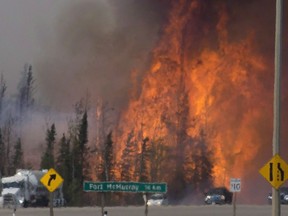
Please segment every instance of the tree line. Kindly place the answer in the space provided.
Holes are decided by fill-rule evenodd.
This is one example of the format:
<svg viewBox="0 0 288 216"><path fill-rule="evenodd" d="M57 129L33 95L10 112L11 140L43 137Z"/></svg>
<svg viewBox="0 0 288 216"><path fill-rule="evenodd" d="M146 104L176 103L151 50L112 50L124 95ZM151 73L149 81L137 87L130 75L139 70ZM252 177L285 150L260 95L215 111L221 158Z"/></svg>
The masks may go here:
<svg viewBox="0 0 288 216"><path fill-rule="evenodd" d="M21 73L21 77L19 82L16 96L16 100L10 98L6 98L6 92L7 88L6 81L1 73L0 86L0 172L2 176L6 176L11 175L15 173L16 169L24 164L21 134L21 126L24 122L27 115L28 110L33 109L34 100L33 96L34 92L34 79L32 69L32 65L28 64L24 64L24 69ZM26 164L28 167L30 165Z"/></svg>
<svg viewBox="0 0 288 216"><path fill-rule="evenodd" d="M0 82L0 169L2 176L10 176L15 174L16 170L21 168L32 169L44 169L55 168L64 179L63 191L67 204L71 206L96 205L101 205L101 196L97 193L83 193L83 182L88 180L99 181L125 181L148 182L168 182L168 194L171 201L181 200L188 194L201 195L213 182L212 174L213 164L211 160L213 152L208 150L205 130L201 130L198 137L192 138L185 133L187 126L187 114L188 110L185 92L179 97L176 124L174 130L176 137L174 146L167 145L167 137L144 137L142 130L130 129L121 141L117 137L116 123L108 119L109 115L108 111L111 107L103 103L99 105L98 127L99 132L95 140L88 140L89 126L89 103L87 99L82 99L74 105L74 118L67 123L68 128L65 133L57 134L57 125L53 123L48 125L45 136L45 147L43 152L38 155L40 163L38 167L32 166L25 159L21 134L21 128L25 123L29 110L33 110L35 105L34 94L35 81L31 65L25 64L18 87L17 102L12 104L5 100L6 84L2 74ZM105 205L133 205L143 204L142 194L105 193ZM15 127L16 123L20 127Z"/></svg>

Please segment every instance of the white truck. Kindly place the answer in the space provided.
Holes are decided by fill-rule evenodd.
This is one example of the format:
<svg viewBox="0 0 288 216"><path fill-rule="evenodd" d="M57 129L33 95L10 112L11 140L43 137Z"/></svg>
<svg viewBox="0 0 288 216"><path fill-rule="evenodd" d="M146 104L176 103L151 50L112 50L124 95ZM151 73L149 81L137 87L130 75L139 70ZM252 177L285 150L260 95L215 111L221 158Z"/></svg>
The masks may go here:
<svg viewBox="0 0 288 216"><path fill-rule="evenodd" d="M38 207L42 206L43 207L48 206L49 202L49 191L45 187L40 181L40 180L47 171L48 170L27 170L19 169L14 176L4 177L1 179L2 185L2 191L0 199L0 207L8 207L13 208L34 206L32 207ZM53 206L64 206L64 199L62 191L62 184L58 189L53 192Z"/></svg>

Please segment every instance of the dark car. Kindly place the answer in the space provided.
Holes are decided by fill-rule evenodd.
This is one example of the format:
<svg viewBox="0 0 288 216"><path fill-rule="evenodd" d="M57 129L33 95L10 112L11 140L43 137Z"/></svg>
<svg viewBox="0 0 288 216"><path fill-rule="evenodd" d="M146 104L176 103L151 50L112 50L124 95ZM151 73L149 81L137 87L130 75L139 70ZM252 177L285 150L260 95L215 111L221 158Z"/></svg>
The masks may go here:
<svg viewBox="0 0 288 216"><path fill-rule="evenodd" d="M232 202L233 197L233 193L229 191L226 187L216 187L218 188L213 188L208 191L205 195L205 203L208 204L231 204Z"/></svg>
<svg viewBox="0 0 288 216"><path fill-rule="evenodd" d="M280 203L283 204L288 204L288 187L280 187L279 189L280 199ZM268 203L271 204L272 204L272 193L269 193L268 198Z"/></svg>

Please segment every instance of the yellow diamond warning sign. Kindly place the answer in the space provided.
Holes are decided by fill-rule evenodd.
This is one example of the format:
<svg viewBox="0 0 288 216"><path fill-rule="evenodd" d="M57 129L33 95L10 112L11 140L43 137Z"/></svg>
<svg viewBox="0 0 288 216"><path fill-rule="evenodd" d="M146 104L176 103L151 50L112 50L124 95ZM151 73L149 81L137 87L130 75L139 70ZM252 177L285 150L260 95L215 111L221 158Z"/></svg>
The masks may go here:
<svg viewBox="0 0 288 216"><path fill-rule="evenodd" d="M288 166L286 162L277 154L275 154L269 162L262 167L259 171L262 176L276 189L278 189L288 178Z"/></svg>
<svg viewBox="0 0 288 216"><path fill-rule="evenodd" d="M43 185L51 192L52 192L58 188L62 183L64 181L62 177L52 168L51 168L40 180Z"/></svg>

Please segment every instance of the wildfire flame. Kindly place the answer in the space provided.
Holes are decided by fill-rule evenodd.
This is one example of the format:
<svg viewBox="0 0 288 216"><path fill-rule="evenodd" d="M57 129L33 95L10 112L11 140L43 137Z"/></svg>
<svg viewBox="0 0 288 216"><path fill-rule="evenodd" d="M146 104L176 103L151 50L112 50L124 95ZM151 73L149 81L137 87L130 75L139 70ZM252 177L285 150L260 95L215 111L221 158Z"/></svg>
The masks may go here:
<svg viewBox="0 0 288 216"><path fill-rule="evenodd" d="M256 169L249 165L259 151L263 139L260 132L264 120L272 121L266 115L271 109L272 96L263 83L263 77L269 68L262 55L257 52L254 44L255 36L253 30L240 40L230 39L227 24L230 18L224 5L213 6L212 19L217 18L213 21L203 19L203 13L208 12L204 1L197 0L191 1L181 0L174 4L170 13L168 23L163 30L162 35L157 46L153 51L153 59L150 69L146 73L143 81L140 96L132 98L128 108L122 117L123 141L132 129L137 132L143 137L154 139L161 137L165 140L164 145L176 147L175 137L170 133L173 129L180 127L177 115L183 111L183 104L188 107L188 113L182 112L188 124L184 125L188 136L193 138L199 134L202 129L205 133L207 145L213 152L213 179L215 185L228 185L230 177L244 178L248 174L247 169ZM183 99L182 92L187 96L185 103L179 104Z"/></svg>

